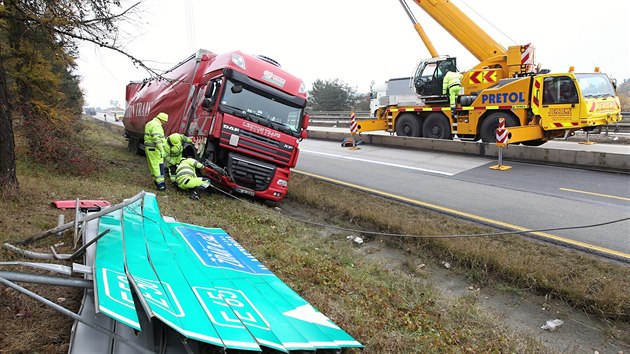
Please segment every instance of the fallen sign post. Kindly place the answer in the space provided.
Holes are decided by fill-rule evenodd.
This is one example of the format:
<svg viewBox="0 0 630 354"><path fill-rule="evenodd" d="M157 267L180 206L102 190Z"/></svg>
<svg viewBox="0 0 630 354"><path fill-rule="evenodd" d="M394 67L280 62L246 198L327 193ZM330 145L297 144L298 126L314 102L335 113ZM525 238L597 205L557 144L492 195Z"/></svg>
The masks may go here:
<svg viewBox="0 0 630 354"><path fill-rule="evenodd" d="M96 219L103 215L107 214L113 211L124 207L138 200L143 198L146 192L142 191L133 197L121 203L111 207L89 215L79 220L84 224L91 220ZM29 244L33 242L53 234L65 231L73 227L76 221L74 221L56 227L43 232L32 236L16 243L16 244L23 245Z"/></svg>
<svg viewBox="0 0 630 354"><path fill-rule="evenodd" d="M501 117L498 122L498 127L496 130L496 144L499 148L498 157L498 165L493 165L489 167L491 169L504 171L502 170L508 170L512 168L511 166L503 165L503 146L507 146L508 134L508 130L505 126L505 119Z"/></svg>

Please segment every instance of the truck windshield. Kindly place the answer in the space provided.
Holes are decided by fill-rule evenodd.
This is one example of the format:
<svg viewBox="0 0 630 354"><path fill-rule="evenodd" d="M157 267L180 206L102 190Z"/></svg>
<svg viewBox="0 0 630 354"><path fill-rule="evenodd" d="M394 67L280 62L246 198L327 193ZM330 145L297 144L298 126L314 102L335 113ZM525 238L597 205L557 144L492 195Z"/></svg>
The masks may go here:
<svg viewBox="0 0 630 354"><path fill-rule="evenodd" d="M227 80L225 89L220 102L220 109L241 117L247 118L259 124L267 126L291 135L298 136L301 126L300 118L302 115L302 108L290 104L280 100L279 98L262 91L254 89L232 80ZM232 90L235 85L241 86L243 90Z"/></svg>
<svg viewBox="0 0 630 354"><path fill-rule="evenodd" d="M609 79L605 74L597 73L590 73L588 74L575 74L575 78L576 77L583 96L586 98L613 97L615 96L614 88L611 83Z"/></svg>

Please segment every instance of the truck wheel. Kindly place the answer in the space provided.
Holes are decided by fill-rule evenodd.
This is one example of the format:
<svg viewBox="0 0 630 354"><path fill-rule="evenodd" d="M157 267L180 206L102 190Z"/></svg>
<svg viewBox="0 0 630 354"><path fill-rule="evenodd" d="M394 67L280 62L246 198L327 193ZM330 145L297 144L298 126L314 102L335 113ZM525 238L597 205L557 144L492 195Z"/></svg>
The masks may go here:
<svg viewBox="0 0 630 354"><path fill-rule="evenodd" d="M280 203L281 202L270 200L265 200L264 199L263 204L269 208L274 208L279 207Z"/></svg>
<svg viewBox="0 0 630 354"><path fill-rule="evenodd" d="M128 140L128 150L131 152L135 154L138 154L139 146L139 139L135 137L130 136Z"/></svg>
<svg viewBox="0 0 630 354"><path fill-rule="evenodd" d="M407 113L403 114L396 119L396 126L395 128L397 136L418 137L422 137L422 125L420 120L415 114Z"/></svg>
<svg viewBox="0 0 630 354"><path fill-rule="evenodd" d="M480 128L480 135L482 142L492 143L496 143L496 130L498 127L498 121L502 116L505 120L506 127L511 127L519 125L518 120L514 116L509 113L500 112L496 112L487 116L483 121Z"/></svg>
<svg viewBox="0 0 630 354"><path fill-rule="evenodd" d="M422 130L425 138L440 139L447 139L451 137L451 132L448 120L443 114L437 113L431 113L425 120Z"/></svg>

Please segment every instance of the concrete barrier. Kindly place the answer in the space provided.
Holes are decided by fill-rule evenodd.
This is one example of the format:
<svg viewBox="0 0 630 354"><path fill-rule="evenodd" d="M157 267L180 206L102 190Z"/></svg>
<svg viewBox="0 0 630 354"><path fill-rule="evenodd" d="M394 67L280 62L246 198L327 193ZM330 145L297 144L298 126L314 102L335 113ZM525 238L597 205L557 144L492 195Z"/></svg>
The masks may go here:
<svg viewBox="0 0 630 354"><path fill-rule="evenodd" d="M574 167L630 173L630 154L553 149L518 145L511 145L503 149L503 159ZM494 158L498 158L499 148L494 144L477 142L457 141L438 139L418 138L368 134L361 134L357 139L361 139L364 143L392 147L445 152ZM318 130L308 130L308 139L334 140L340 143L344 138L349 137L348 133Z"/></svg>

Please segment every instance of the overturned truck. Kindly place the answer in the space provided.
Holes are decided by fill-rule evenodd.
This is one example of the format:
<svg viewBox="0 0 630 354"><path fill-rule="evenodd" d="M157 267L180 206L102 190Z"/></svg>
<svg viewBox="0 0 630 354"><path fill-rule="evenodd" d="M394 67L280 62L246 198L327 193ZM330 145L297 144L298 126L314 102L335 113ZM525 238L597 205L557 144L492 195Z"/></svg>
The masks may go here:
<svg viewBox="0 0 630 354"><path fill-rule="evenodd" d="M165 134L180 133L192 137L193 142L184 146L183 157L194 157L209 166L203 172L217 188L275 202L281 201L286 195L291 168L295 167L299 153L298 143L306 137L309 118L305 111L307 92L302 80L284 71L277 62L267 57L247 55L239 51L218 54L202 49L158 77L129 83L126 88L126 109L123 121L130 151L138 152L143 150L144 125L162 111L170 116L164 128Z"/></svg>

